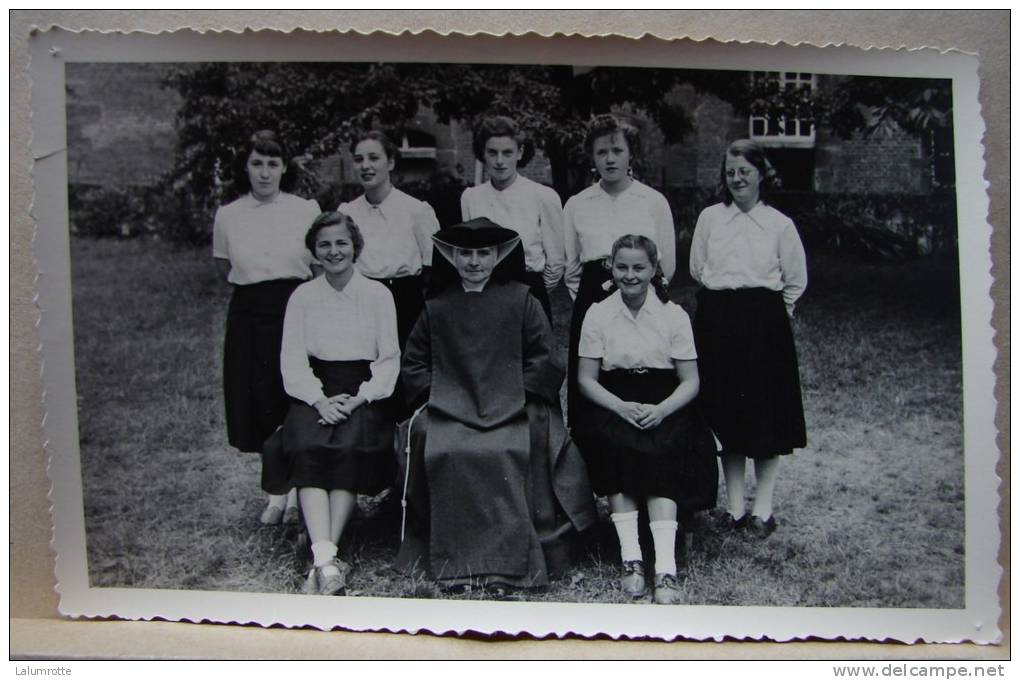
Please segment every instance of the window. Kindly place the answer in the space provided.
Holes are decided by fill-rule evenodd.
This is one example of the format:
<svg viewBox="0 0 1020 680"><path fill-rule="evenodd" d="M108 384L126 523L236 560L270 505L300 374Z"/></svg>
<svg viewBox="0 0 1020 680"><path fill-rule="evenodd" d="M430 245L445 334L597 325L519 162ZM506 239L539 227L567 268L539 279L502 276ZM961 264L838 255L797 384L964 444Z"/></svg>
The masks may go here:
<svg viewBox="0 0 1020 680"><path fill-rule="evenodd" d="M749 121L749 137L767 146L797 147L804 148L813 147L815 142L815 125L812 102L816 84L815 75L810 73L775 71L756 71L751 74L753 91L755 99Z"/></svg>
<svg viewBox="0 0 1020 680"><path fill-rule="evenodd" d="M436 159L436 151L435 138L427 133L416 130L408 130L402 135L401 143L399 148L401 157L407 159Z"/></svg>

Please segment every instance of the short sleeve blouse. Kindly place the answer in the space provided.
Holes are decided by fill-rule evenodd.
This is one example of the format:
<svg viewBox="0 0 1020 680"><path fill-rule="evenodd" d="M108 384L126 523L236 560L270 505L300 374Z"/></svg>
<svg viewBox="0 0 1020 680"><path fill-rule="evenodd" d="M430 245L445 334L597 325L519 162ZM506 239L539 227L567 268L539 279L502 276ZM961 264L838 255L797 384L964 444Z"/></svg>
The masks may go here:
<svg viewBox="0 0 1020 680"><path fill-rule="evenodd" d="M231 268L227 281L239 285L245 285L280 279L307 279L311 277L311 254L304 245L304 237L310 225L321 212L317 202L282 192L270 201L261 201L249 194L217 209L213 230L213 257L230 260Z"/></svg>
<svg viewBox="0 0 1020 680"><path fill-rule="evenodd" d="M671 302L664 303L650 290L644 304L636 316L628 310L618 290L605 300L590 307L583 322L578 352L580 357L600 359L602 370L645 368L672 368L674 360L695 360L697 357L690 318L682 308Z"/></svg>

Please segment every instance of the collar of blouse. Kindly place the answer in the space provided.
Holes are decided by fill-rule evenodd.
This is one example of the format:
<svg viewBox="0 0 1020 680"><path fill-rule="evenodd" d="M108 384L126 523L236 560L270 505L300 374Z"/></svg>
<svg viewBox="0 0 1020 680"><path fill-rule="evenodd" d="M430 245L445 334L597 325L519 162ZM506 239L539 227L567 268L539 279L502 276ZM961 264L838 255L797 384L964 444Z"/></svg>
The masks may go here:
<svg viewBox="0 0 1020 680"><path fill-rule="evenodd" d="M739 216L743 215L750 219L754 224L763 229L765 228L765 216L767 213L766 205L759 200L749 211L744 211L740 209L734 201L726 207L727 213L727 222L731 222Z"/></svg>

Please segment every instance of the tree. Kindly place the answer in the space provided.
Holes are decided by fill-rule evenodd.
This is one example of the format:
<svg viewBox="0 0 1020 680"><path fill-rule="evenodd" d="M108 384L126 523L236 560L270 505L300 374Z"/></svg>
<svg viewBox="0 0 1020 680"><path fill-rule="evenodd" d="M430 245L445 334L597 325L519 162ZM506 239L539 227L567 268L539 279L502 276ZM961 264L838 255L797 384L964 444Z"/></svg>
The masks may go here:
<svg viewBox="0 0 1020 680"><path fill-rule="evenodd" d="M680 85L691 85L698 94L711 93L732 104L738 113L763 115L776 119L790 116L827 124L844 137L858 131L870 136L895 125L935 142L948 138L951 174L951 100L948 81L865 77L844 77L828 92L780 89L773 80L752 78L750 72L648 68L499 65L494 64L223 62L180 67L166 80L184 99L178 114L179 144L172 180L176 200L184 205L181 229L195 229L193 215L206 212L235 194L235 158L256 128L277 128L299 156L315 160L338 152L357 128L383 127L398 136L423 104L432 108L442 123L455 119L469 126L483 114L511 114L550 159L554 187L564 199L588 182L589 163L581 149L585 126L592 115L624 106L655 123L668 143L678 142L693 129L692 115L669 93ZM309 197L316 193L313 180L298 191Z"/></svg>
<svg viewBox="0 0 1020 680"><path fill-rule="evenodd" d="M178 90L184 100L178 115L180 140L173 178L177 187L214 204L231 191L232 161L256 128L275 127L295 146L295 153L315 158L337 152L355 128L380 126L398 132L422 105L432 106L442 123L455 119L470 123L480 115L497 113L512 115L551 160L555 188L564 196L574 192L589 165L581 150L585 124L591 115L625 103L645 113L660 127L669 142L679 141L692 127L691 116L662 95L678 84L691 83L700 91L712 91L731 99L747 86L742 72L716 72L664 69L551 66L441 64L287 63L211 63L177 69L165 83Z"/></svg>

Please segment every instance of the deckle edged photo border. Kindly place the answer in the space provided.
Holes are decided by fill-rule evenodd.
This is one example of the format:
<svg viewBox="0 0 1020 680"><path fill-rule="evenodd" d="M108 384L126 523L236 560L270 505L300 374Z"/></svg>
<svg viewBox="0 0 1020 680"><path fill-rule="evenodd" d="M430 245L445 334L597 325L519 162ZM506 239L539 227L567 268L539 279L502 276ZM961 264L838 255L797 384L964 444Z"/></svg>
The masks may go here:
<svg viewBox="0 0 1020 680"><path fill-rule="evenodd" d="M998 640L998 502L993 390L988 205L984 184L976 57L956 53L777 46L604 38L377 36L301 33L201 34L185 31L162 35L78 33L51 30L31 37L31 61L36 236L48 438L60 611L67 616L278 624L329 629L489 633L705 639L852 639L945 642ZM592 65L773 72L815 84L820 75L949 79L952 84L951 174L955 187L962 363L962 500L965 510L962 545L954 546L962 566L963 596L955 606L875 606L860 594L847 606L725 606L717 601L671 607L638 604L362 596L324 597L239 591L246 587L124 587L144 580L122 575L103 585L96 585L96 570L106 558L114 568L130 570L131 554L118 554L116 541L98 548L90 513L102 512L89 502L90 482L81 457L90 444L79 439L86 428L82 403L81 313L74 300L99 279L80 279L85 235L72 234L68 196L76 178L87 184L90 167L70 163L76 144L95 143L104 123L85 130L94 136L71 139L70 108L76 95L67 79L85 64L265 61L269 53L275 62L416 62L426 52L434 63L571 64L583 71ZM787 163L787 182L805 182L806 189L840 181L818 163L806 179L792 150L809 147L819 127L798 120L777 130L761 111L749 118L745 136L758 136ZM930 155L899 171L946 177ZM657 165L659 176L682 176L682 150ZM428 139L408 135L399 141L407 150L429 147ZM128 478L132 495L145 496L146 481ZM696 178L718 163L719 154L691 171ZM478 168L468 163L462 170L469 183L478 183ZM869 497L854 500L877 507L886 499ZM686 270L686 260L678 252L677 272ZM877 592L873 602L896 596ZM112 315L127 311L111 307L102 311ZM210 318L209 333L222 332ZM131 541L119 546L130 553ZM163 508L170 514L186 508Z"/></svg>

